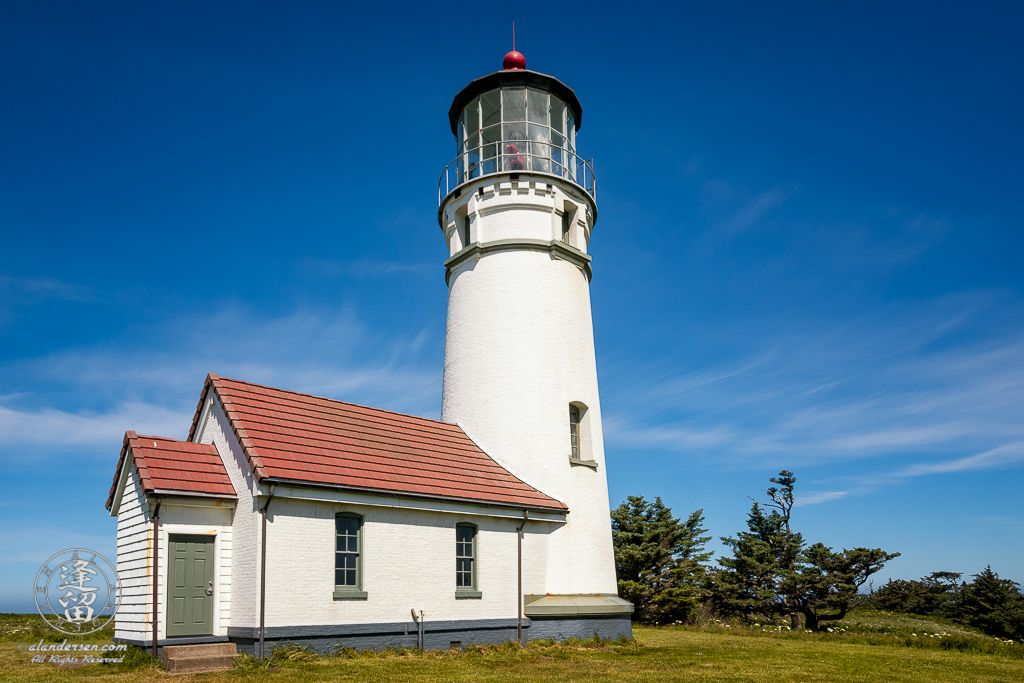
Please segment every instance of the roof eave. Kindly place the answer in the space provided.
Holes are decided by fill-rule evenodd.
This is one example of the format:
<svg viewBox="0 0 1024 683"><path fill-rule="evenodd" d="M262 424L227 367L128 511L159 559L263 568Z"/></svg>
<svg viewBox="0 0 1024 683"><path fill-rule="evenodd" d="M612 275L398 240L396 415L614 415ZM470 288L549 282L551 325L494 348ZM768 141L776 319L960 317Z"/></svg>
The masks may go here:
<svg viewBox="0 0 1024 683"><path fill-rule="evenodd" d="M483 506L516 510L531 510L535 511L562 514L568 514L569 510L567 506L560 507L531 504L521 504L472 498L419 493L397 490L324 483L290 479L278 477L264 477L260 483L271 485L285 485L289 486L365 493L390 497L401 497L426 500L432 500L479 505Z"/></svg>
<svg viewBox="0 0 1024 683"><path fill-rule="evenodd" d="M164 497L171 496L189 498L200 498L210 500L232 501L237 502L238 496L234 494L214 494L203 492L185 490L163 489L154 489L146 492L149 495Z"/></svg>

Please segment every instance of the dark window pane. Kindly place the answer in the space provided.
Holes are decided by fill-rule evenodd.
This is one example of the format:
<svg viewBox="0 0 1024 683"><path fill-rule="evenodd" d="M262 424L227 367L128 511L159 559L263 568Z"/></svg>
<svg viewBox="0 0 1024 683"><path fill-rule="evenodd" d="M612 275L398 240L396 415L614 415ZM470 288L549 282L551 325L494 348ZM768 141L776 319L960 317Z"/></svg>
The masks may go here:
<svg viewBox="0 0 1024 683"><path fill-rule="evenodd" d="M578 458L580 454L579 441L579 428L580 416L579 409L575 406L570 405L570 424L571 452L573 457Z"/></svg>
<svg viewBox="0 0 1024 683"><path fill-rule="evenodd" d="M496 142L501 139L501 125L495 125L484 129L482 132L482 140L483 144Z"/></svg>
<svg viewBox="0 0 1024 683"><path fill-rule="evenodd" d="M356 574L355 570L349 570L345 571L346 577L346 581L345 585L354 586L356 585Z"/></svg>
<svg viewBox="0 0 1024 683"><path fill-rule="evenodd" d="M335 575L335 585L344 585L344 571L340 570L336 570Z"/></svg>
<svg viewBox="0 0 1024 683"><path fill-rule="evenodd" d="M503 124L503 139L506 141L518 141L526 139L526 124L520 123L516 124Z"/></svg>
<svg viewBox="0 0 1024 683"><path fill-rule="evenodd" d="M469 135L474 135L479 129L479 101L475 99L466 107L465 114L465 121L467 133Z"/></svg>

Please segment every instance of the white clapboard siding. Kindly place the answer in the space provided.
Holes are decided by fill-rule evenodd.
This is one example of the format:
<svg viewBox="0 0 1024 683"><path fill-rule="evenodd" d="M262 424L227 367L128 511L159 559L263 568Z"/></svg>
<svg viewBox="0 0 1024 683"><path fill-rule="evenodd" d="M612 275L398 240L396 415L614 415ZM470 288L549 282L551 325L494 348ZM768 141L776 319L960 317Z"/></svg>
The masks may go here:
<svg viewBox="0 0 1024 683"><path fill-rule="evenodd" d="M133 462L118 511L117 532L117 570L122 586L121 602L115 620L115 637L130 640L144 640L146 632L152 627L149 617L151 586L151 571L152 525L137 471Z"/></svg>

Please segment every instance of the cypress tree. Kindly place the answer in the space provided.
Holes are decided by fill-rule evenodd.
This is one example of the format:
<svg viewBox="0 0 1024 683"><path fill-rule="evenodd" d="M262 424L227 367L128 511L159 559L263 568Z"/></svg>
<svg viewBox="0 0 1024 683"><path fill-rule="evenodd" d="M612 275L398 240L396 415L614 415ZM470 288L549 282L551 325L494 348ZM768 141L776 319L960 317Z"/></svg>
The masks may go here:
<svg viewBox="0 0 1024 683"><path fill-rule="evenodd" d="M687 619L703 595L702 585L707 575L705 564L712 554L703 548L710 539L703 527L703 510L698 510L691 514L685 523L681 523L659 497L650 502L639 496L631 496L611 513L617 576L620 596L634 604L633 620L649 623L667 623Z"/></svg>

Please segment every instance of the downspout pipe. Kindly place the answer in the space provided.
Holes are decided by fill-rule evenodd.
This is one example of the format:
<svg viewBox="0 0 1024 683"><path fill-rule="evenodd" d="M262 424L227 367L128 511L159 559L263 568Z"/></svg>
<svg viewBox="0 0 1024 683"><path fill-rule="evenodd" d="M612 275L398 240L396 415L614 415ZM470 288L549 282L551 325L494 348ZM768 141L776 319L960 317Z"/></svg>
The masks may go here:
<svg viewBox="0 0 1024 683"><path fill-rule="evenodd" d="M152 604L153 613L152 642L152 653L155 658L158 653L158 578L159 556L159 513L163 498L157 497L153 517L154 530L153 577Z"/></svg>
<svg viewBox="0 0 1024 683"><path fill-rule="evenodd" d="M265 608L266 574L267 519L267 511L274 496L274 486L271 484L268 498L260 511L262 518L261 564L260 577L260 619L259 642L259 657L262 661L264 657Z"/></svg>
<svg viewBox="0 0 1024 683"><path fill-rule="evenodd" d="M517 535L517 563L518 585L518 594L517 598L518 606L518 616L517 639L521 646L523 642L522 624L523 626L523 603L524 599L522 581L522 546L523 530L528 520L528 510L523 510L523 519L521 525L516 529Z"/></svg>

